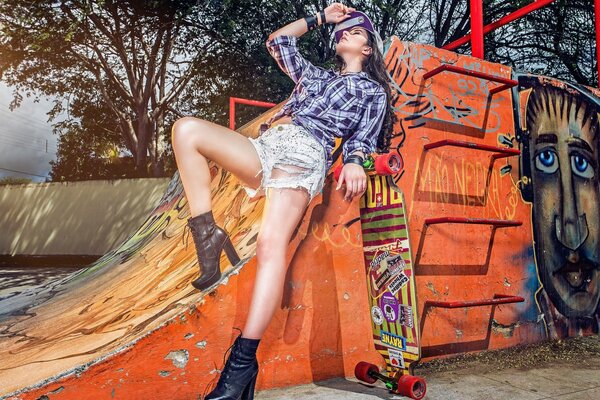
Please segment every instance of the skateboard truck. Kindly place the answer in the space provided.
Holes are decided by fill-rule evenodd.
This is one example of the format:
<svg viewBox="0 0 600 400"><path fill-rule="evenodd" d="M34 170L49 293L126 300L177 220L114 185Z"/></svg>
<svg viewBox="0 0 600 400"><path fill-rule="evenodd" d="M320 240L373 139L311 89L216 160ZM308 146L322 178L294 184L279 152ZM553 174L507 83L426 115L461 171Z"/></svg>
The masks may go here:
<svg viewBox="0 0 600 400"><path fill-rule="evenodd" d="M399 173L403 168L403 160L397 153L385 153L383 154L369 154L363 163L363 167L367 174L388 175L393 175ZM338 181L344 164L339 164L334 171L334 179Z"/></svg>
<svg viewBox="0 0 600 400"><path fill-rule="evenodd" d="M371 384L375 383L377 380L381 380L389 390L395 393L415 399L422 399L426 393L426 384L423 378L406 374L398 374L394 376L388 376L380 373L379 369L376 365L366 362L359 362L355 367L355 377L364 382Z"/></svg>

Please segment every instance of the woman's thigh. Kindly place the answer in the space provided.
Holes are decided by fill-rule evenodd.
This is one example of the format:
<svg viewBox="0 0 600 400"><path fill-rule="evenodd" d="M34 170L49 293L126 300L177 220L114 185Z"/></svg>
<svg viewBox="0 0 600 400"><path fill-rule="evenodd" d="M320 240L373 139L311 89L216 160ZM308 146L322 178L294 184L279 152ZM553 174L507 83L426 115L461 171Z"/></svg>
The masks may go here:
<svg viewBox="0 0 600 400"><path fill-rule="evenodd" d="M247 137L226 127L202 119L191 117L184 117L175 122L172 132L172 140L174 149L191 147L206 157L232 173L244 183L253 188L257 188L261 182L262 176L260 172L262 168L259 157L254 147Z"/></svg>
<svg viewBox="0 0 600 400"><path fill-rule="evenodd" d="M309 202L309 193L303 188L275 188L267 187L268 194L266 198L260 229L257 240L257 249L259 260L262 256L266 257L273 252L285 251L295 229L303 218Z"/></svg>

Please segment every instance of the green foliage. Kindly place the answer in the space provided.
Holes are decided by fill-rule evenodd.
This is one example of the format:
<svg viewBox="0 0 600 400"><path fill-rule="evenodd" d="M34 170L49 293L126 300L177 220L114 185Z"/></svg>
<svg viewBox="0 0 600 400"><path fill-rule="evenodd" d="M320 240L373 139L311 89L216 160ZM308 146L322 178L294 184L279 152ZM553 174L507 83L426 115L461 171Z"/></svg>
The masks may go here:
<svg viewBox="0 0 600 400"><path fill-rule="evenodd" d="M280 69L265 49L267 35L284 25L322 9L327 4L320 0L293 2L278 0L182 0L178 1L156 0L139 1L129 0L64 0L58 1L0 0L0 78L16 89L13 107L18 106L24 95L32 93L57 99L50 116L67 115L67 119L54 126L61 137L57 162L53 163L52 179L95 179L99 177L159 175L168 176L176 169L170 144L170 126L180 115L193 115L226 126L228 122L230 96L280 103L288 97L295 84ZM593 45L593 6L590 0L557 1L557 2L486 36L486 59L526 70L594 86L596 81ZM467 0L378 1L364 0L345 3L369 14L384 38L395 35L404 40L441 46L469 33ZM305 35L299 43L303 55L318 66L331 67L334 53L332 24ZM531 1L485 0L484 19L487 23L498 19ZM236 110L236 127L263 113L263 108L240 105ZM112 148L112 154L128 154L134 158L121 160L105 158ZM470 53L470 46L465 45L457 51Z"/></svg>
<svg viewBox="0 0 600 400"><path fill-rule="evenodd" d="M593 2L589 0L559 0L550 4L487 34L484 38L486 60L510 66L518 70L554 77L567 81L593 86L598 86L598 80L595 57L594 18ZM441 47L461 37L470 33L469 2L465 0L435 0L431 2L432 12L429 17L432 28L432 41L437 47ZM526 5L531 4L532 0L507 1L502 0L485 0L483 8L484 25L496 21ZM456 52L470 54L470 43L457 48ZM422 41L429 41L426 34Z"/></svg>
<svg viewBox="0 0 600 400"><path fill-rule="evenodd" d="M33 181L29 178L13 177L8 177L0 178L0 186L5 185L14 185L27 184L32 182Z"/></svg>

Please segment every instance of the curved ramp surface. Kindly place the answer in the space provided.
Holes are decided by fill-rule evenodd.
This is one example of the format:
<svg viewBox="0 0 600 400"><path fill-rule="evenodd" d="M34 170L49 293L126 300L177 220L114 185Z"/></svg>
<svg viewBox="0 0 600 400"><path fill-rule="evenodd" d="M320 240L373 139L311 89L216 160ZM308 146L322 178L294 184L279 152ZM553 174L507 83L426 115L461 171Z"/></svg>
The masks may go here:
<svg viewBox="0 0 600 400"><path fill-rule="evenodd" d="M211 166L213 211L218 224L228 231L240 256L251 261L239 270L234 270L223 253L222 260L223 280L209 295L195 290L190 283L199 273L192 235L184 245L183 232L189 213L179 175L175 174L164 196L140 228L117 248L87 267L50 284L3 299L0 304L0 398L36 399L44 395L54 398L156 398L157 391L162 394L157 398L197 398L208 384L215 384L223 355L237 334L235 327L243 328L251 297L255 266L255 244L261 221L265 197L251 203L236 177L216 166ZM324 196L318 196L310 206L290 245L290 263L284 296L260 348L261 372L258 387L274 387L352 374L355 362L368 356L371 349L367 312L357 319L363 326L363 333L356 337L356 316L352 315L353 324L340 314L340 307L355 309L364 305L364 296L353 294L363 286L360 228L356 223L351 229L342 222L358 217L358 206L342 202L341 194L326 189ZM260 123L276 108L239 130L246 135L255 134ZM345 361L344 353L355 354ZM284 367L293 362L294 369Z"/></svg>

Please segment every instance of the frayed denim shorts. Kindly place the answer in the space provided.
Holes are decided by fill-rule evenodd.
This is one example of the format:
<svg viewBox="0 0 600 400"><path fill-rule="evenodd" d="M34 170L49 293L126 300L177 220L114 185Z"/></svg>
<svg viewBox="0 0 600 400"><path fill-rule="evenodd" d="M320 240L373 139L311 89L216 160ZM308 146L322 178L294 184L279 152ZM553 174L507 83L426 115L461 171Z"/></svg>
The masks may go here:
<svg viewBox="0 0 600 400"><path fill-rule="evenodd" d="M250 198L263 196L268 193L267 188L305 188L310 196L309 202L322 191L327 171L325 171L327 160L325 147L304 127L291 123L286 123L272 126L256 138L248 137L256 149L260 159L263 174L260 186L255 190L247 186L243 186Z"/></svg>

